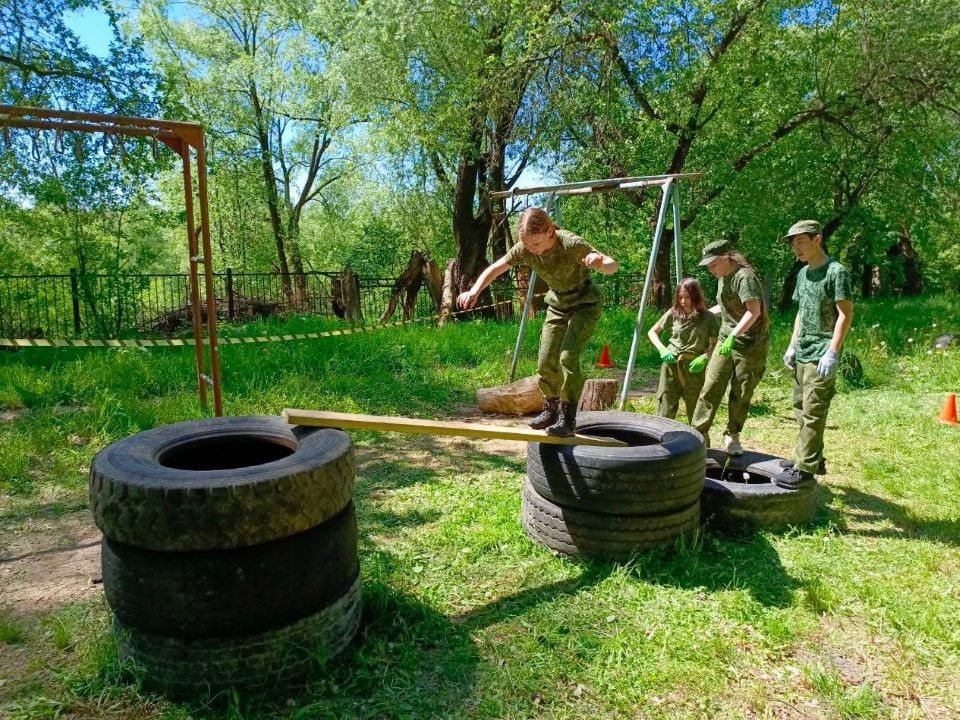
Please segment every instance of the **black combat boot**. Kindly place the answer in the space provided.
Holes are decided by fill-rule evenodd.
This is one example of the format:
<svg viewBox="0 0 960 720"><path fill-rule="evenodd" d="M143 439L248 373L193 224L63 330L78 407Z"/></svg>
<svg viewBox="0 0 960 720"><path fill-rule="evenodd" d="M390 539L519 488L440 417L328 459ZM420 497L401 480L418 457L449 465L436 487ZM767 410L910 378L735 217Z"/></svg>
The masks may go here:
<svg viewBox="0 0 960 720"><path fill-rule="evenodd" d="M557 422L560 402L559 398L544 398L543 405L543 411L527 423L530 428L540 430L548 427Z"/></svg>
<svg viewBox="0 0 960 720"><path fill-rule="evenodd" d="M815 477L812 473L793 467L778 474L773 477L773 482L780 487L787 489L797 489L815 482Z"/></svg>
<svg viewBox="0 0 960 720"><path fill-rule="evenodd" d="M577 403L561 402L559 416L556 423L546 429L547 435L562 437L569 437L575 434L576 423Z"/></svg>

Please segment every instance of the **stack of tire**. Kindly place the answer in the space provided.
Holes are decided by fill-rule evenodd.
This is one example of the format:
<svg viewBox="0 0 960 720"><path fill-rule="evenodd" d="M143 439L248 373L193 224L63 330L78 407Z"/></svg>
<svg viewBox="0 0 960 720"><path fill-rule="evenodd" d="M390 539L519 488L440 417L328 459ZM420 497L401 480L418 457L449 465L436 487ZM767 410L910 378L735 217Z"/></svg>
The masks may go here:
<svg viewBox="0 0 960 720"><path fill-rule="evenodd" d="M789 527L807 525L815 515L817 498L817 482L810 481L797 487L783 487L776 481L787 469L787 461L779 457L750 451L739 456L731 456L721 450L710 449L708 453L705 484L702 500L702 511L705 522L711 527L722 532L737 534L762 530L779 531Z"/></svg>
<svg viewBox="0 0 960 720"><path fill-rule="evenodd" d="M700 498L704 483L706 456L702 436L687 425L665 418L622 412L586 412L578 415L577 431L581 434L610 437L627 443L626 447L610 447L532 443L528 444L526 480L523 487L521 522L529 537L559 554L603 560L627 560L640 550L673 543L677 537L695 532L699 526Z"/></svg>
<svg viewBox="0 0 960 720"><path fill-rule="evenodd" d="M103 533L102 560L104 592L114 620L120 659L142 673L144 685L175 696L209 695L228 688L260 689L298 681L349 644L359 625L361 608L356 519L352 499L355 463L350 437L339 430L291 427L278 417L232 417L182 423L152 429L113 443L95 457L90 470L90 500L95 522Z"/></svg>

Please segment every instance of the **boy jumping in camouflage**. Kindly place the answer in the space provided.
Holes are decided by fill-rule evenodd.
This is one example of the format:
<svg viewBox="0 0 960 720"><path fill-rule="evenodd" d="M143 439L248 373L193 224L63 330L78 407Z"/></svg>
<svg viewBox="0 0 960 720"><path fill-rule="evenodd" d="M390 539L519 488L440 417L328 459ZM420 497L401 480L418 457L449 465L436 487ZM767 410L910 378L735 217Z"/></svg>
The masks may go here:
<svg viewBox="0 0 960 720"><path fill-rule="evenodd" d="M519 224L519 241L507 253L484 270L470 289L457 297L457 304L465 310L474 306L480 293L496 278L509 270L510 266L529 265L551 288L545 297L547 312L542 331L538 359L538 380L544 399L544 411L528 423L533 429L545 429L548 434L558 436L571 436L575 431L577 407L584 382L580 366L580 356L593 332L602 310L601 295L589 276L589 268L608 275L617 271L619 266L615 260L597 251L577 235L556 227L547 213L539 208L528 208L521 216Z"/></svg>
<svg viewBox="0 0 960 720"><path fill-rule="evenodd" d="M799 272L793 298L799 305L790 345L783 358L785 365L794 373L793 406L800 428L792 468L774 480L785 487L794 487L814 480L814 474L824 474L823 440L827 414L835 391L835 379L839 354L852 321L853 311L850 274L846 268L827 255L823 245L821 224L817 221L803 220L794 224L783 239L791 245L797 260L808 264Z"/></svg>

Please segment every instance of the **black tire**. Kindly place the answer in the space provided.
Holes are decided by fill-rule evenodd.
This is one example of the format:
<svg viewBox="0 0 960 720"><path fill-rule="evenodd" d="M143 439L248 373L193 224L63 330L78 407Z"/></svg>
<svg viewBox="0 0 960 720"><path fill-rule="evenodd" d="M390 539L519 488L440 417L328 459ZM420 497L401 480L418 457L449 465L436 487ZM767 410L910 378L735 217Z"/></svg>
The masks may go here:
<svg viewBox="0 0 960 720"><path fill-rule="evenodd" d="M146 550L106 539L102 543L103 584L107 602L117 619L125 626L160 635L181 638L211 638L249 635L284 626L309 615L342 595L355 581L359 571L355 512L352 502L340 514L316 527L293 536L250 547L228 550L193 552L169 552Z"/></svg>
<svg viewBox="0 0 960 720"><path fill-rule="evenodd" d="M115 442L96 455L91 466L89 492L95 522L108 539L147 549L171 551L221 550L258 544L300 533L338 514L351 499L356 465L349 436L340 430L315 429L311 432L297 431L277 416L216 418L158 427Z"/></svg>
<svg viewBox="0 0 960 720"><path fill-rule="evenodd" d="M602 560L627 560L639 551L672 543L678 536L697 531L699 523L699 501L685 508L668 514L643 516L627 515L616 516L562 507L539 495L528 481L524 483L521 513L521 522L529 537L535 541L560 554L587 557Z"/></svg>
<svg viewBox="0 0 960 720"><path fill-rule="evenodd" d="M263 633L233 638L189 639L165 637L126 626L118 620L114 620L120 660L142 675L145 686L176 697L192 697L208 695L231 688L258 690L279 688L300 681L321 665L344 649L358 631L361 615L360 581L358 577L341 597L312 614L286 626Z"/></svg>
<svg viewBox="0 0 960 720"><path fill-rule="evenodd" d="M810 523L816 510L817 496L817 485L814 481L794 489L783 488L773 481L777 475L783 473L786 460L774 456L753 452L738 456L729 456L724 452L710 449L706 477L702 499L702 516L709 525L723 531L737 533L759 530L782 530L792 526L801 526Z"/></svg>
<svg viewBox="0 0 960 720"><path fill-rule="evenodd" d="M577 418L577 433L612 437L631 443L630 447L616 448L579 445L527 444L527 476L537 493L560 506L616 515L640 515L664 513L689 507L697 501L703 486L706 455L702 436L687 425L665 418L621 412L583 412Z"/></svg>

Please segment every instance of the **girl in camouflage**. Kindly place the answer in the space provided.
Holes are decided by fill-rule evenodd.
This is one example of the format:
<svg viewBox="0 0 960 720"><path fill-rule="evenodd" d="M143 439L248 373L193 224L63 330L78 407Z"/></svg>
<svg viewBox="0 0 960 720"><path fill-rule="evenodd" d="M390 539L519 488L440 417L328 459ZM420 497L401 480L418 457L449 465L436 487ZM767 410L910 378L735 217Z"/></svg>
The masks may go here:
<svg viewBox="0 0 960 720"><path fill-rule="evenodd" d="M469 290L460 294L457 299L458 306L466 309L474 306L480 293L495 279L509 270L511 266L528 265L550 286L545 298L547 309L541 337L538 358L538 380L544 399L544 411L528 424L535 429L545 429L549 435L570 436L575 430L577 405L582 391L584 380L580 367L580 356L592 334L602 309L600 293L590 279L589 270L595 270L607 275L616 272L619 266L611 257L597 251L580 237L556 226L544 209L531 207L522 213L519 225L520 240L507 253L484 270Z"/></svg>
<svg viewBox="0 0 960 720"><path fill-rule="evenodd" d="M695 406L704 382L704 371L717 339L720 323L719 317L707 310L699 283L693 278L685 278L678 285L675 292L673 307L665 312L648 332L648 337L659 353L662 361L660 379L657 395L659 416L676 418L681 398L684 402L688 420L692 420ZM669 345L665 347L658 336L665 330L671 330Z"/></svg>

